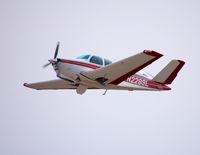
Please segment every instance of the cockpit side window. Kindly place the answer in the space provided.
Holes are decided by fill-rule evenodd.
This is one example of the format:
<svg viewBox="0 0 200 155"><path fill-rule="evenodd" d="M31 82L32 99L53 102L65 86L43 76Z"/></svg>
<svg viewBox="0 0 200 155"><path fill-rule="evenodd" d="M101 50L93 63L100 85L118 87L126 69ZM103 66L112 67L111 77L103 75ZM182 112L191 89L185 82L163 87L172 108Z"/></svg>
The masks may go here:
<svg viewBox="0 0 200 155"><path fill-rule="evenodd" d="M90 62L95 64L102 65L103 65L103 61L101 57L96 56L92 56L90 60Z"/></svg>
<svg viewBox="0 0 200 155"><path fill-rule="evenodd" d="M106 66L112 63L110 60L104 59L105 66Z"/></svg>

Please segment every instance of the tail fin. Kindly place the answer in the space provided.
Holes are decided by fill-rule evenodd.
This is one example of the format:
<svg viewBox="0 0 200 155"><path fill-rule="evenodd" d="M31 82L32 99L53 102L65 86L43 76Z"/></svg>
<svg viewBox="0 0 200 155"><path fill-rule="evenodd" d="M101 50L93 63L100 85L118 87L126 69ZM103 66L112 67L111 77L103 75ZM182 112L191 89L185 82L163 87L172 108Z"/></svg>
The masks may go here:
<svg viewBox="0 0 200 155"><path fill-rule="evenodd" d="M181 69L185 63L184 61L180 60L173 60L169 63L168 64L168 65L161 70L152 80L159 83L166 84L171 84L176 77L178 73Z"/></svg>

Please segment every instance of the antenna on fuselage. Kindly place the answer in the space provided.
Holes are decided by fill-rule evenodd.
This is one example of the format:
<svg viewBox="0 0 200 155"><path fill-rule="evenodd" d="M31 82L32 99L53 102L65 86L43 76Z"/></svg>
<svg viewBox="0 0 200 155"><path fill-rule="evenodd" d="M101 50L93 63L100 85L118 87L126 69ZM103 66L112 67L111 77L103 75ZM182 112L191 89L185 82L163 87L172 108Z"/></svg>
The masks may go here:
<svg viewBox="0 0 200 155"><path fill-rule="evenodd" d="M101 95L106 95L107 91L107 88L104 93Z"/></svg>

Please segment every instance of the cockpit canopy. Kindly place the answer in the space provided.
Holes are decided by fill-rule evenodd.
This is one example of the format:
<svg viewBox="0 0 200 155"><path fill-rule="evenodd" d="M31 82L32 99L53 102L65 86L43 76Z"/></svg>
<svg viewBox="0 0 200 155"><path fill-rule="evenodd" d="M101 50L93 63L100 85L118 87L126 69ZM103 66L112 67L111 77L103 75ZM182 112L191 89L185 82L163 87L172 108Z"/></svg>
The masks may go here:
<svg viewBox="0 0 200 155"><path fill-rule="evenodd" d="M112 63L110 60L97 56L93 55L83 55L76 58L87 62L88 62L96 64L102 66L106 66Z"/></svg>

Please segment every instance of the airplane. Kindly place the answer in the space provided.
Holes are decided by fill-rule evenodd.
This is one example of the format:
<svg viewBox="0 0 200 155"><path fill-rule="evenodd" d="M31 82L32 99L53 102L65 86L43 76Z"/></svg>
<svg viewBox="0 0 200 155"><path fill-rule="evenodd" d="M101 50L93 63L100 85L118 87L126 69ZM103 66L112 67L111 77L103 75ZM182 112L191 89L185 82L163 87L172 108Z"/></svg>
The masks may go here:
<svg viewBox="0 0 200 155"><path fill-rule="evenodd" d="M151 50L145 50L142 52L124 59L117 61L112 63L110 60L94 55L88 54L80 56L73 60L69 59L57 58L60 43L58 41L56 48L53 59L49 59L49 63L46 64L42 67L45 68L50 65L52 65L58 79L53 80L34 83L24 83L24 86L30 88L38 90L46 90L69 89L76 89L77 94L83 94L89 89L103 89L106 91L102 94L105 95L108 90L124 90L133 91L138 90L143 91L166 91L172 89L167 85L170 85L176 77L178 73L181 69L184 66L185 62L181 60L172 60L154 77L148 73L141 70L155 61L162 57L163 55L155 51Z"/></svg>

